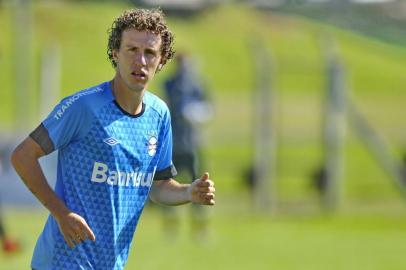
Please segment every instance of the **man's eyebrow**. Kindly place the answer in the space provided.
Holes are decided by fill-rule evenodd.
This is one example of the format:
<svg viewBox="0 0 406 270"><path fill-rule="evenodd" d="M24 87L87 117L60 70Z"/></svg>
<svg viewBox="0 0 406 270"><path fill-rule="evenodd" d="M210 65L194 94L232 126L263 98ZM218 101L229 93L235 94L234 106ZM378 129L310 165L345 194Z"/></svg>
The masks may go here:
<svg viewBox="0 0 406 270"><path fill-rule="evenodd" d="M140 46L129 44L128 44L124 46L126 47L124 48L133 49L133 48L138 49L139 47ZM156 49L153 47L146 47L145 50L146 51L159 52L159 48L157 49Z"/></svg>
<svg viewBox="0 0 406 270"><path fill-rule="evenodd" d="M151 47L148 47L144 50L150 52L156 52L154 53L159 52L159 49L156 49Z"/></svg>
<svg viewBox="0 0 406 270"><path fill-rule="evenodd" d="M138 48L138 46L136 46L138 45L128 44L124 47L129 48Z"/></svg>

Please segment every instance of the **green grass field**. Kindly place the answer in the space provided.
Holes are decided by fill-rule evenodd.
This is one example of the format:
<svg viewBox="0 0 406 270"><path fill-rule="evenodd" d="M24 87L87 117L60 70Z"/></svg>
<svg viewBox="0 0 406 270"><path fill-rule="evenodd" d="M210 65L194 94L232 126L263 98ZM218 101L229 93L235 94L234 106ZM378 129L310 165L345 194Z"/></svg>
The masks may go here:
<svg viewBox="0 0 406 270"><path fill-rule="evenodd" d="M404 259L406 235L406 217L404 205L381 205L382 209L373 204L369 210L360 209L334 216L321 215L316 212L289 213L267 216L248 213L247 198L242 195L240 200L227 202L219 198L217 207L212 211L211 234L206 242L198 241L191 237L188 216L188 207L179 207L180 225L179 237L170 241L164 237L160 212L154 208L147 208L142 217L137 230L126 269L219 269L247 269L258 270L273 269L296 270L357 270L361 269L376 270L402 270L405 266ZM11 256L0 255L0 270L17 270L28 269L32 251L36 238L42 227L46 214L40 210L30 211L15 210L6 214L8 226L13 234L18 236L24 243L24 250L19 254Z"/></svg>
<svg viewBox="0 0 406 270"><path fill-rule="evenodd" d="M270 12L259 12L245 7L224 5L189 19L169 17L168 20L176 35L176 48L189 51L195 54L204 81L210 90L215 107L215 117L203 130L206 140L207 167L216 183L218 205L213 209L212 236L208 243L197 244L188 237L187 208L182 207L181 237L175 243L169 243L163 238L160 215L156 209L147 209L139 225L127 269L251 269L303 270L368 269L396 270L405 268L406 202L352 130L348 129L345 153L344 201L342 211L332 216L324 215L320 209L315 191L310 186L310 176L320 163L322 156L321 133L321 120L325 78L324 39L334 39L346 71L346 83L349 93L371 124L386 141L397 157L406 146L406 126L404 120L406 113L406 48L299 16ZM80 5L75 3L38 1L33 6L33 33L32 58L28 62L33 74L29 77L32 87L26 91L31 104L26 109L31 119L25 128L29 130L38 125L38 82L40 51L55 43L60 49L62 61L61 97L113 77L114 72L106 58L106 31L114 17L127 7L123 4L101 3L88 3ZM271 215L253 213L242 180L242 174L249 165L252 154L252 96L255 78L252 48L247 45L253 40L262 40L273 59L272 80L277 102L278 140L277 191L278 209ZM16 126L14 115L15 105L14 90L12 8L6 1L0 9L0 79L2 86L0 93L0 131L5 132ZM8 228L25 242L25 251L15 256L0 256L0 270L22 270L27 268L36 238L44 223L45 212L6 208ZM160 95L162 82L171 71L170 64L149 87Z"/></svg>

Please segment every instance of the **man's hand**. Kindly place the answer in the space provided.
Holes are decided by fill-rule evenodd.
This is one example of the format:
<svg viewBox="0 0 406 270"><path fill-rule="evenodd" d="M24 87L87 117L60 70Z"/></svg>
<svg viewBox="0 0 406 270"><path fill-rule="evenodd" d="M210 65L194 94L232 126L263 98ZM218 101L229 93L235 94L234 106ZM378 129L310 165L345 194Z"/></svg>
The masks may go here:
<svg viewBox="0 0 406 270"><path fill-rule="evenodd" d="M95 235L86 222L84 218L77 214L70 212L70 213L63 215L60 217L56 218L61 232L63 236L69 247L73 248L84 240L89 239L95 242Z"/></svg>
<svg viewBox="0 0 406 270"><path fill-rule="evenodd" d="M196 180L189 186L189 190L188 190L190 197L190 201L197 204L210 205L214 205L215 203L215 199L214 201L215 196L214 194L215 190L213 181L209 179L209 173L205 172L201 178Z"/></svg>

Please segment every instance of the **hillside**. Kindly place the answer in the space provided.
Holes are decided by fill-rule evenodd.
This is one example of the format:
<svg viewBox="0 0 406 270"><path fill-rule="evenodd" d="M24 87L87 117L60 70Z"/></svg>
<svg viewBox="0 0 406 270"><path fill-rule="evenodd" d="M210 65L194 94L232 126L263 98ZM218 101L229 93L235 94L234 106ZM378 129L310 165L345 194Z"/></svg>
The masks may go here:
<svg viewBox="0 0 406 270"><path fill-rule="evenodd" d="M170 17L169 22L176 35L176 48L194 53L205 83L210 88L216 107L216 116L206 130L207 152L210 158L209 167L219 181L219 186L231 193L243 189L240 182L242 173L250 164L252 135L252 96L255 80L253 49L248 45L254 41L265 45L272 58L272 82L277 98L279 135L278 166L278 188L281 198L301 199L315 195L309 188L309 176L320 162L321 156L320 130L323 98L325 85L325 40L331 40L336 44L346 71L346 84L351 95L372 124L393 148L396 154L400 154L401 147L406 147L406 131L403 118L406 113L406 76L406 47L393 43L340 28L298 15L288 15L278 12L260 12L240 6L221 6L195 17L182 18ZM31 130L39 121L38 97L40 53L49 51L50 46L57 46L61 53L61 97L83 88L112 78L114 72L107 60L106 53L107 28L111 22L126 6L121 5L88 3L84 4L36 2L32 8L32 44L26 48L33 57L27 60L31 74L26 74L31 86L26 95L30 105L25 108L29 120L26 129ZM384 174L357 139L349 131L346 183L349 198L390 199L399 200L398 194ZM12 6L3 5L0 10L1 39L0 44L0 80L2 84L0 95L0 119L2 131L10 130L14 125L14 57L17 52L13 49ZM149 88L160 94L162 81L172 71L169 65Z"/></svg>

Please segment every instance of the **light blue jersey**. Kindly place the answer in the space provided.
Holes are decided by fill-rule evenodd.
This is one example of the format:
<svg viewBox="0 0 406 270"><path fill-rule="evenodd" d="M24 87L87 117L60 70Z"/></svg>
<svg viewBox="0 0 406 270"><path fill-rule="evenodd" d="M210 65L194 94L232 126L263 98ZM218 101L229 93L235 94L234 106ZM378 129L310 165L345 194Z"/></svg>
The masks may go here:
<svg viewBox="0 0 406 270"><path fill-rule="evenodd" d="M122 269L126 263L131 242L141 213L144 207L153 179L167 179L177 174L172 164L172 137L169 111L163 101L147 91L143 97L143 111L137 115L130 115L120 108L113 95L109 81L100 85L84 90L62 100L45 120L30 136L37 141L46 153L58 149L58 170L55 191L70 209L84 218L96 236L96 241L86 240L72 249L66 243L54 218L50 215L35 248L31 266L37 270L77 270L81 269L104 270Z"/></svg>

